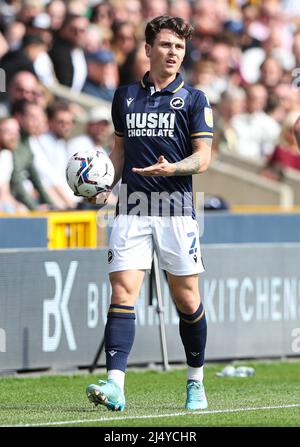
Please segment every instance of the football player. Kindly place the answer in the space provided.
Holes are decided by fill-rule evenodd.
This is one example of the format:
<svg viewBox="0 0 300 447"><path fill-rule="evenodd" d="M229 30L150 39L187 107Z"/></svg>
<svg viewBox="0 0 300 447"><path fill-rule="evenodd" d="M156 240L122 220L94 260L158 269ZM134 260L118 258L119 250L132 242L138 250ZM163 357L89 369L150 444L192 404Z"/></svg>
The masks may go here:
<svg viewBox="0 0 300 447"><path fill-rule="evenodd" d="M203 379L204 354L207 334L205 311L199 295L198 276L204 269L202 262L199 241L199 231L192 200L192 176L205 172L210 164L213 132L212 113L208 99L204 93L185 84L179 71L186 49L186 44L192 35L193 28L180 17L161 16L155 18L148 23L145 30L145 50L150 62L150 71L146 73L141 81L117 88L112 105L112 117L115 129L115 146L110 156L115 168L115 185L121 178L121 186L116 216L109 243L108 262L112 294L105 331L105 345L108 380L88 386L86 391L91 403L105 405L108 409L122 411L125 407L124 384L127 361L135 337L135 305L145 274L151 267L154 249L157 253L160 268L167 272L168 283L180 317L179 329L187 360L186 408L191 410L207 408Z"/></svg>

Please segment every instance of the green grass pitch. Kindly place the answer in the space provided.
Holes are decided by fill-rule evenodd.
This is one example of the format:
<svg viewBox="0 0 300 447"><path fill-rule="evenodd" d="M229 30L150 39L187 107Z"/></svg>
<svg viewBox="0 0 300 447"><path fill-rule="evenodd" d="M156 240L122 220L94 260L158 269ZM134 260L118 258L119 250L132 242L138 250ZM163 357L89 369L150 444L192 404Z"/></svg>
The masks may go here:
<svg viewBox="0 0 300 447"><path fill-rule="evenodd" d="M85 426L132 427L144 426L149 427L182 427L255 426L300 427L300 361L235 362L235 365L247 365L255 367L255 376L246 378L219 378L215 374L223 368L225 364L207 364L205 371L205 384L209 405L208 410L195 412L184 410L186 373L184 369L175 368L168 372L156 371L128 371L126 383L126 401L127 407L124 412L110 412L104 407L96 407L88 402L85 393L85 387L101 378L105 378L105 374L90 375L86 373L69 375L41 375L37 377L0 377L0 426L30 425L45 426L60 426L81 427Z"/></svg>

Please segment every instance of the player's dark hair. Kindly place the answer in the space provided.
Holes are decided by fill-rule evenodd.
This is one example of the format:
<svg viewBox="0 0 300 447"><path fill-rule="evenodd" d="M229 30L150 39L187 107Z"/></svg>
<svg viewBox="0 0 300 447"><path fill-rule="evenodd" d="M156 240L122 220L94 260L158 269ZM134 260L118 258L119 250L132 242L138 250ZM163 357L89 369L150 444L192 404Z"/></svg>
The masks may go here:
<svg viewBox="0 0 300 447"><path fill-rule="evenodd" d="M47 107L46 112L48 119L53 119L57 113L61 112L61 111L65 112L69 112L71 111L69 102L60 100L62 101L56 101L51 104Z"/></svg>
<svg viewBox="0 0 300 447"><path fill-rule="evenodd" d="M147 44L153 46L155 39L157 35L162 29L166 29L170 30L174 32L179 36L187 40L191 39L193 31L193 27L189 23L185 22L182 18L178 17L164 16L159 16L148 22L145 31L145 39Z"/></svg>

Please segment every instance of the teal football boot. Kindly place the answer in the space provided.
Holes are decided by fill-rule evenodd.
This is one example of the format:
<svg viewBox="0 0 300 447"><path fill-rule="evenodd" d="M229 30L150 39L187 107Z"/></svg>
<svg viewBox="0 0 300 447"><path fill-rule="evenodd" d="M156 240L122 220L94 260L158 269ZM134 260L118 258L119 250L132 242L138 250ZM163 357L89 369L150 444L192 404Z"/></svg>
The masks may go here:
<svg viewBox="0 0 300 447"><path fill-rule="evenodd" d="M99 385L93 384L87 386L86 391L87 396L89 400L97 406L99 404L107 407L108 410L115 411L123 411L125 408L125 399L124 394L120 387L114 380L111 379L106 381L99 380Z"/></svg>
<svg viewBox="0 0 300 447"><path fill-rule="evenodd" d="M201 381L189 380L187 383L186 392L187 390L187 397L185 407L187 409L194 410L205 409L209 406L208 405L205 393L204 386Z"/></svg>

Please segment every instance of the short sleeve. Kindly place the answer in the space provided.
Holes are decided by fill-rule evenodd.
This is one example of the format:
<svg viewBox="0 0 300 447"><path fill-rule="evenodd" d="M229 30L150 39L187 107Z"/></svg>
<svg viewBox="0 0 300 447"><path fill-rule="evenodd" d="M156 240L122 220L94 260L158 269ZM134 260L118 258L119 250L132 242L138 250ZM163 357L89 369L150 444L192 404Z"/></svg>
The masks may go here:
<svg viewBox="0 0 300 447"><path fill-rule="evenodd" d="M121 102L120 89L117 89L114 95L113 101L112 104L112 119L114 126L116 135L122 137L124 136L124 123L121 111Z"/></svg>
<svg viewBox="0 0 300 447"><path fill-rule="evenodd" d="M213 115L211 107L209 101L207 97L203 92L199 90L194 91L190 107L190 136L192 139L197 138L213 138Z"/></svg>

